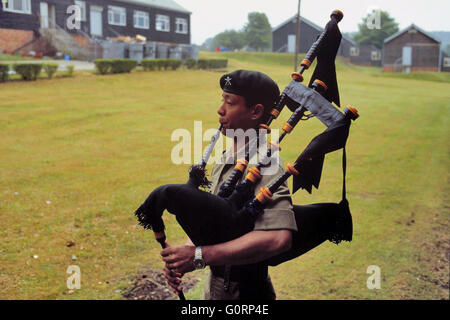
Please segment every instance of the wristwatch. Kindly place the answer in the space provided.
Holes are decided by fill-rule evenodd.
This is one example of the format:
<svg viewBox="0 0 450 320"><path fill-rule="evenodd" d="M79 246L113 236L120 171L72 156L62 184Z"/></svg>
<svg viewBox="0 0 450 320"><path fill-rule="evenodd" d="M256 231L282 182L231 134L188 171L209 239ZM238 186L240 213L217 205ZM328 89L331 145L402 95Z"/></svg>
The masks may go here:
<svg viewBox="0 0 450 320"><path fill-rule="evenodd" d="M197 246L195 250L195 255L193 265L194 263L194 267L196 270L205 268L206 266L206 264L204 260L203 261L201 246Z"/></svg>

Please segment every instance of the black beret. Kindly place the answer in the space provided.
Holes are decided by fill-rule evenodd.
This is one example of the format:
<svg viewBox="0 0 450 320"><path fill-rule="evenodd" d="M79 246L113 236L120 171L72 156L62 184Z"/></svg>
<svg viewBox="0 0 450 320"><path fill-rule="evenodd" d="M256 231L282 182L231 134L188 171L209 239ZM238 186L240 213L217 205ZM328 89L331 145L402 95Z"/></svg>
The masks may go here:
<svg viewBox="0 0 450 320"><path fill-rule="evenodd" d="M243 96L246 100L248 104L252 105L260 103L266 107L270 107L275 104L280 94L278 86L270 77L263 73L257 71L241 70L236 70L231 73L223 75L220 80L220 85L223 91L225 92Z"/></svg>

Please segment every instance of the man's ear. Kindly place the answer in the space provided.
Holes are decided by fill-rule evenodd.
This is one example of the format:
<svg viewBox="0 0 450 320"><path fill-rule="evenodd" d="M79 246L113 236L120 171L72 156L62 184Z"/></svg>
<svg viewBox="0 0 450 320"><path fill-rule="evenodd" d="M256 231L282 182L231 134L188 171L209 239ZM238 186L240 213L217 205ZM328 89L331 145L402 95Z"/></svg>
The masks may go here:
<svg viewBox="0 0 450 320"><path fill-rule="evenodd" d="M262 118L264 114L264 106L261 104L257 104L252 107L252 117L251 115L252 120L256 120Z"/></svg>

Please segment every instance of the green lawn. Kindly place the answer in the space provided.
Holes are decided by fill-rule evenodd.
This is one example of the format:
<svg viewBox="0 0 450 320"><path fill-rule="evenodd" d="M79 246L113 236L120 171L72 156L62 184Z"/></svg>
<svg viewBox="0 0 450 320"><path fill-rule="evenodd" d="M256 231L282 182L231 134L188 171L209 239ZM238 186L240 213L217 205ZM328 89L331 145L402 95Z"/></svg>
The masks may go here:
<svg viewBox="0 0 450 320"><path fill-rule="evenodd" d="M2 133L0 144L0 299L119 299L137 271L146 265L161 271L160 249L151 232L142 230L132 213L153 189L161 184L185 182L189 165L176 166L170 162L171 149L177 142L170 141L174 129L184 128L193 133L194 120L203 120L203 128L216 128L218 121L217 110L221 97L218 72L181 70L177 72L134 72L130 74L100 76L80 72L73 78L43 79L36 82L12 82L0 84L0 129ZM375 69L352 66L340 61L337 67L342 104L357 107L361 116L353 125L348 143L348 194L354 221L354 241L337 246L329 242L297 259L269 270L279 299L448 299L449 212L448 207L449 129L450 83L381 76ZM219 54L201 53L205 57L228 56L230 70L245 68L266 72L277 81L281 89L290 81L293 56L288 54L236 53ZM341 153L327 156L320 190L310 195L300 190L293 198L296 204L339 201L341 184ZM325 128L314 118L294 131L283 143L281 155L285 161L293 161L314 135ZM68 294L66 270L72 264L81 268L81 289ZM166 215L168 239L173 244L181 244L185 237L172 215ZM381 268L381 290L368 290L366 268L374 264ZM289 115L285 111L271 126L278 129ZM201 297L201 283L187 296L196 299ZM205 273L193 274L203 281ZM73 241L76 245L68 247L67 241Z"/></svg>

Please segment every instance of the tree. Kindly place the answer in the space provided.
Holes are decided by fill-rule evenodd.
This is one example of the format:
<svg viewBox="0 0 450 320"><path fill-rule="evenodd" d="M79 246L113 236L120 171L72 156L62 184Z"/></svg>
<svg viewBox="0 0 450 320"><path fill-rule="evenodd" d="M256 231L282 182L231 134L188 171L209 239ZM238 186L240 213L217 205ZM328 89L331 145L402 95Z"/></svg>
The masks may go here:
<svg viewBox="0 0 450 320"><path fill-rule="evenodd" d="M395 33L399 30L397 22L390 16L388 12L380 10L374 10L363 18L362 23L358 24L359 31L355 34L353 38L356 42L360 44L364 44L373 45L380 49L383 47L384 40Z"/></svg>
<svg viewBox="0 0 450 320"><path fill-rule="evenodd" d="M233 50L236 49L241 49L245 44L245 38L243 33L239 31L233 30L227 30L225 31L220 33L215 36L213 42L216 47L225 47Z"/></svg>
<svg viewBox="0 0 450 320"><path fill-rule="evenodd" d="M271 26L267 17L264 13L252 12L248 14L248 22L244 27L245 39L248 45L255 50L259 51L270 48L271 42Z"/></svg>
<svg viewBox="0 0 450 320"><path fill-rule="evenodd" d="M214 42L214 38L210 37L209 39L208 37L200 47L200 50L213 51L215 49Z"/></svg>

